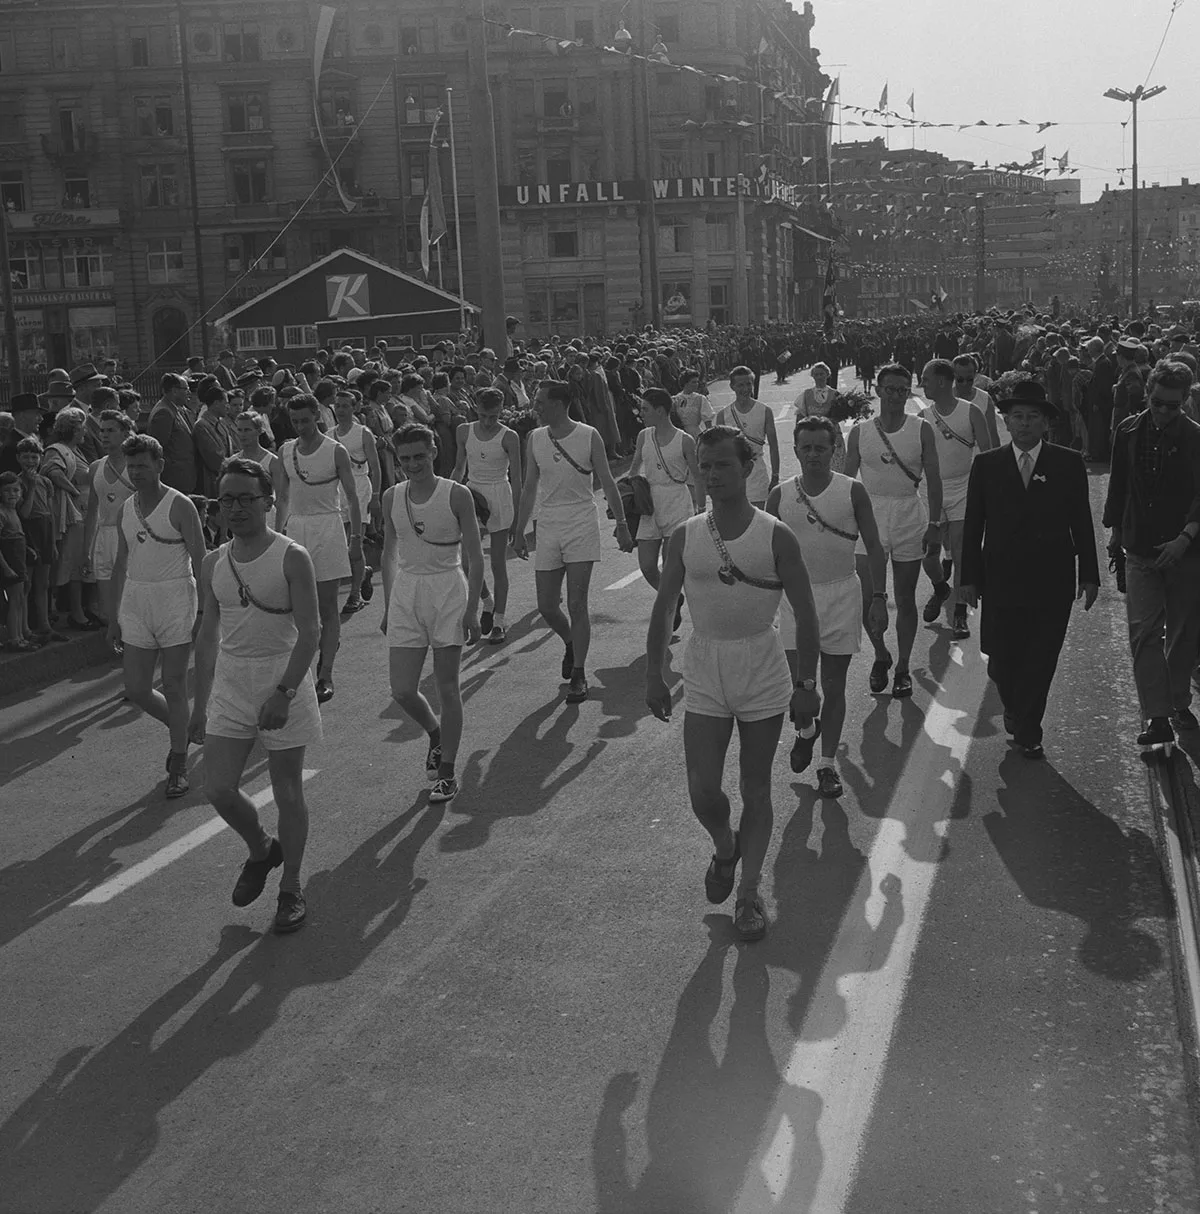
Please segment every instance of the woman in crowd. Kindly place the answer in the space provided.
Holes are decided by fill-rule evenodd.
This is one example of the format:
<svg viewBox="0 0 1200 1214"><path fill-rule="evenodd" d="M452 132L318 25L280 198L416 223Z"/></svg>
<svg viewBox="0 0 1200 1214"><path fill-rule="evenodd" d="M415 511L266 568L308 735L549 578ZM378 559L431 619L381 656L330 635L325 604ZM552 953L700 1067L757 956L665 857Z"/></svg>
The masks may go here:
<svg viewBox="0 0 1200 1214"><path fill-rule="evenodd" d="M830 369L823 361L812 365L811 372L814 382L814 386L803 391L795 402L796 419L818 416L828 417L838 395L836 389L829 386ZM846 451L844 437L839 424L837 430L832 463L832 470L839 473L844 470Z"/></svg>
<svg viewBox="0 0 1200 1214"><path fill-rule="evenodd" d="M90 631L105 625L85 609L83 576L84 554L84 520L90 488L87 462L78 451L78 444L84 433L86 416L82 410L69 407L57 413L51 434L52 442L43 455L40 471L54 486L53 512L57 547L57 559L52 570L51 585L57 591L67 587L69 626L77 630Z"/></svg>

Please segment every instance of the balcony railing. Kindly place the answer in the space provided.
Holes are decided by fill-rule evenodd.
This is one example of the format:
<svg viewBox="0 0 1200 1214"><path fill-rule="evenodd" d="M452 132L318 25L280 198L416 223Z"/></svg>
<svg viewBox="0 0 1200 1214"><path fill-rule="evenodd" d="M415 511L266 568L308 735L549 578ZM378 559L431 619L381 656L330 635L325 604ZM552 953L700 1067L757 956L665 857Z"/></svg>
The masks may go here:
<svg viewBox="0 0 1200 1214"><path fill-rule="evenodd" d="M100 150L100 136L93 130L79 129L69 136L61 134L41 134L41 144L45 155L55 162L94 157Z"/></svg>

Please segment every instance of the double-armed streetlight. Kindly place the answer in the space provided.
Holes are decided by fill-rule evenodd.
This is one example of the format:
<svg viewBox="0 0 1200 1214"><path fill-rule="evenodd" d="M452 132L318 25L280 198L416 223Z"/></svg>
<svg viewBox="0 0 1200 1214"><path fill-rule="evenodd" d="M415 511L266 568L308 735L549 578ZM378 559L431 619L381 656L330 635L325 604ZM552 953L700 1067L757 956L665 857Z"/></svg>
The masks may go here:
<svg viewBox="0 0 1200 1214"><path fill-rule="evenodd" d="M1158 85L1148 89L1140 85L1132 92L1113 87L1105 91L1104 97L1132 104L1132 182L1131 215L1132 236L1131 251L1131 314L1136 314L1138 306L1139 269L1138 164L1137 119L1139 102L1150 99L1165 91L1165 86Z"/></svg>

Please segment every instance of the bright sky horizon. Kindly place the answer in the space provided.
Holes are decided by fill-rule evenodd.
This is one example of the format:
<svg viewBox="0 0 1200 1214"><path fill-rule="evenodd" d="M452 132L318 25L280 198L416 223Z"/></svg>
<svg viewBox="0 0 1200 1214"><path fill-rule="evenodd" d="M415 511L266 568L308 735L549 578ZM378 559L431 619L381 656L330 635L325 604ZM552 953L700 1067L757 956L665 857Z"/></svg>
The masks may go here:
<svg viewBox="0 0 1200 1214"><path fill-rule="evenodd" d="M813 0L816 23L810 35L825 74L841 78L840 95L846 104L876 108L886 82L889 109L907 115L907 98L914 93L916 119L933 122L1055 122L1043 133L1026 126L916 130L916 145L977 163L1028 162L1034 149L1046 146L1047 165L1066 151L1082 185L1082 201L1095 201L1106 185L1117 188L1122 166L1126 187L1131 183L1132 135L1129 105L1102 96L1112 86L1131 93L1139 84L1167 86L1165 92L1139 105L1139 177L1148 184L1178 185L1183 176L1200 183L1200 100L1189 85L1189 52L1200 43L1200 0L1007 0L1003 3L974 0ZM861 117L845 110L839 142L853 142L884 135L883 129L846 125ZM907 128L892 128L890 147L911 147L912 135ZM1156 64L1151 68L1175 3L1176 10Z"/></svg>

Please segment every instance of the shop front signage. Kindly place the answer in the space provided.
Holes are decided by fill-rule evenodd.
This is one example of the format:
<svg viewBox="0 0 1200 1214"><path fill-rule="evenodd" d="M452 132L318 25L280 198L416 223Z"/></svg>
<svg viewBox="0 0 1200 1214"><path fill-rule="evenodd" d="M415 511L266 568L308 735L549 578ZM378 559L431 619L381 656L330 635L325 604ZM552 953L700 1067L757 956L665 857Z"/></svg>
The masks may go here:
<svg viewBox="0 0 1200 1214"><path fill-rule="evenodd" d="M33 290L35 291L17 291L13 302L19 307L31 307L65 305L76 306L113 303L111 292L97 291L84 291L66 292Z"/></svg>
<svg viewBox="0 0 1200 1214"><path fill-rule="evenodd" d="M650 184L654 200L663 202L746 198L765 201L778 201L790 206L800 206L800 187L773 177L750 178L744 175L655 179ZM640 180L534 184L500 187L501 207L597 205L644 201L647 196L646 183Z"/></svg>
<svg viewBox="0 0 1200 1214"><path fill-rule="evenodd" d="M10 212L7 216L8 225L11 231L26 231L93 228L100 226L118 226L121 219L118 208L102 209L68 210L26 212Z"/></svg>

